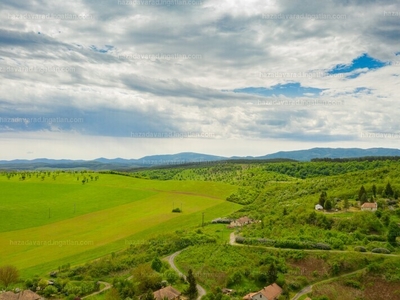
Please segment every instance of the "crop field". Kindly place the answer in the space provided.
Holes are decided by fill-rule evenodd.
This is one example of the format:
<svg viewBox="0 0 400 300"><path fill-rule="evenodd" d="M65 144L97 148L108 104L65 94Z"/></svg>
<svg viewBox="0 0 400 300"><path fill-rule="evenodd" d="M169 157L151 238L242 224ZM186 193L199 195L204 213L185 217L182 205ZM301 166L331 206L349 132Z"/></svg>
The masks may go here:
<svg viewBox="0 0 400 300"><path fill-rule="evenodd" d="M68 263L72 265L79 264L144 241L155 235L201 224L203 213L205 221L230 214L242 206L224 200L237 188L231 185L216 182L174 181L165 181L147 180L108 174L59 173L56 177L47 176L43 179L33 175L22 180L16 176L9 178L0 175L0 187L1 191L0 204L0 265L11 264L19 268L23 276L43 273ZM81 181L84 176L89 177L90 175L99 176L98 180L91 180L83 184ZM172 213L172 208L182 208L183 213Z"/></svg>

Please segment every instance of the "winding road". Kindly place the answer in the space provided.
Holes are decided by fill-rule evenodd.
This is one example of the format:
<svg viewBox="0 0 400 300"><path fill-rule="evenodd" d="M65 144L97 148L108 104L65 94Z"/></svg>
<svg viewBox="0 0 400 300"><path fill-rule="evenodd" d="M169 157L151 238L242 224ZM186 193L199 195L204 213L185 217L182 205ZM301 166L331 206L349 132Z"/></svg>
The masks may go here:
<svg viewBox="0 0 400 300"><path fill-rule="evenodd" d="M166 258L172 269L173 269L182 277L186 280L186 276L177 268L174 262L175 257L180 254L183 250L181 250L174 253ZM206 294L206 290L201 286L198 284L196 285L198 292L198 296L197 300L199 300Z"/></svg>

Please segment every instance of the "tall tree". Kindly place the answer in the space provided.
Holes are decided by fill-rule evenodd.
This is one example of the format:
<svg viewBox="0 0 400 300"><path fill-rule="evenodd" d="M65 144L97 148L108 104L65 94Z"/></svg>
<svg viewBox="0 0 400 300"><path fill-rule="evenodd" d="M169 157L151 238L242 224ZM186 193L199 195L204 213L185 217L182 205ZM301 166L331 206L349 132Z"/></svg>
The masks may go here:
<svg viewBox="0 0 400 300"><path fill-rule="evenodd" d="M372 188L372 192L375 199L376 198L377 188L375 184L373 184Z"/></svg>
<svg viewBox="0 0 400 300"><path fill-rule="evenodd" d="M0 282L7 288L10 284L18 282L19 278L19 273L18 269L14 266L10 265L6 265L1 267L0 268Z"/></svg>
<svg viewBox="0 0 400 300"><path fill-rule="evenodd" d="M367 196L366 193L362 194L360 201L362 205L363 204L367 202L368 202Z"/></svg>
<svg viewBox="0 0 400 300"><path fill-rule="evenodd" d="M332 209L332 204L331 200L327 199L325 202L325 204L324 208L329 211L330 210Z"/></svg>
<svg viewBox="0 0 400 300"><path fill-rule="evenodd" d="M361 201L362 201L363 196L365 193L365 200L366 198L366 191L363 185L362 185L359 191L358 196L358 200ZM367 202L365 201L361 203Z"/></svg>
<svg viewBox="0 0 400 300"><path fill-rule="evenodd" d="M189 269L187 278L186 278L189 284L189 287L186 289L185 294L188 296L189 300L193 300L197 298L198 292L196 285L196 281L193 274L192 269Z"/></svg>
<svg viewBox="0 0 400 300"><path fill-rule="evenodd" d="M320 205L324 207L327 196L327 195L326 191L324 191L320 194L319 203Z"/></svg>
<svg viewBox="0 0 400 300"><path fill-rule="evenodd" d="M137 286L137 294L142 294L146 293L149 289L155 290L161 287L161 283L162 279L159 273L155 272L149 265L140 265L134 269L132 273L133 277L133 280L138 283Z"/></svg>
<svg viewBox="0 0 400 300"><path fill-rule="evenodd" d="M274 284L272 283L276 282L278 276L277 274L277 270L274 262L269 266L268 270L267 279L267 285Z"/></svg>
<svg viewBox="0 0 400 300"><path fill-rule="evenodd" d="M385 196L390 197L394 195L393 189L392 188L390 184L390 182L388 182L385 188L384 192Z"/></svg>

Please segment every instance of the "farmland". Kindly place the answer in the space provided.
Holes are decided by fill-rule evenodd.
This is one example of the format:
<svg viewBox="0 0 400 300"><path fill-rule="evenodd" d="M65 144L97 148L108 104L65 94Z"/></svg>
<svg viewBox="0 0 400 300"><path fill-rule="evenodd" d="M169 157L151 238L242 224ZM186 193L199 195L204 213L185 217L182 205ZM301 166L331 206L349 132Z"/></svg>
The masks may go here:
<svg viewBox="0 0 400 300"><path fill-rule="evenodd" d="M3 173L0 177L0 187L4 192L0 204L4 216L1 220L0 243L5 246L0 249L1 265L9 264L17 266L23 278L13 286L37 290L38 285L48 289L41 294L61 298L88 295L95 291L95 282L102 281L113 287L98 298L116 296L135 299L149 290L157 290L164 279L182 292L187 286L171 268L167 257L174 253L176 266L185 274L192 270L197 281L207 291L204 300L229 299L220 292L226 287L234 290L233 299L240 299L246 294L275 282L283 288L285 300L294 297L304 298L303 289L313 298L341 299L338 290L343 289L350 300L361 295L379 295L379 289L388 289L397 296L399 259L400 213L398 198L400 190L400 162L380 159L376 161L312 162L256 162L216 163L212 165L182 166L126 172L109 171L105 172L25 172ZM249 224L232 228L211 221L215 219L240 219L252 219ZM47 286L50 271L56 271L55 287ZM362 203L376 204L377 211L362 211ZM314 209L318 202L324 210ZM160 259L159 268L153 265ZM365 278L375 283L364 283Z"/></svg>
<svg viewBox="0 0 400 300"><path fill-rule="evenodd" d="M139 243L155 234L171 231L201 224L203 211L206 220L231 213L241 207L237 204L229 203L223 200L236 188L222 183L188 182L171 182L151 181L116 175L101 174L98 179L84 184L76 178L85 176L89 178L90 173L81 174L59 173L55 179L49 176L42 180L41 176L21 180L17 175L9 179L5 176L0 176L0 187L2 191L0 206L2 216L0 220L0 265L6 263L15 265L22 270L22 274L29 275L48 271L66 263L78 264L124 248L133 243ZM182 208L183 213L171 213L173 206Z"/></svg>

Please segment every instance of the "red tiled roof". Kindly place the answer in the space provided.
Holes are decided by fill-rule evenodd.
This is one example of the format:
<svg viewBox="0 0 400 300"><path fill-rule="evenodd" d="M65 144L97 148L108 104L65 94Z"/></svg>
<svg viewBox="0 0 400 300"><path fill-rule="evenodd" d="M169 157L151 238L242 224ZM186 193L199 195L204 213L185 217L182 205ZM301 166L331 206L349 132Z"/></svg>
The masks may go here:
<svg viewBox="0 0 400 300"><path fill-rule="evenodd" d="M180 296L181 294L180 292L170 286L168 286L166 287L161 289L154 292L153 294L156 299L157 300L162 300L166 297L171 300L172 299L174 299Z"/></svg>
<svg viewBox="0 0 400 300"><path fill-rule="evenodd" d="M362 204L361 208L377 208L377 203L373 203L365 202L366 203Z"/></svg>
<svg viewBox="0 0 400 300"><path fill-rule="evenodd" d="M0 294L0 300L35 300L42 299L40 298L42 297L35 293L30 290L26 290L18 293L11 292L11 291L3 293Z"/></svg>
<svg viewBox="0 0 400 300"><path fill-rule="evenodd" d="M261 292L268 300L271 300L277 298L281 295L282 291L282 288L275 283L272 284L264 288Z"/></svg>
<svg viewBox="0 0 400 300"><path fill-rule="evenodd" d="M251 293L248 294L243 297L244 300L249 300L255 295L260 293L265 296L268 300L273 300L278 298L281 294L283 290L282 289L282 288L275 283L274 283L270 285L266 287L265 287L261 290L259 292Z"/></svg>

